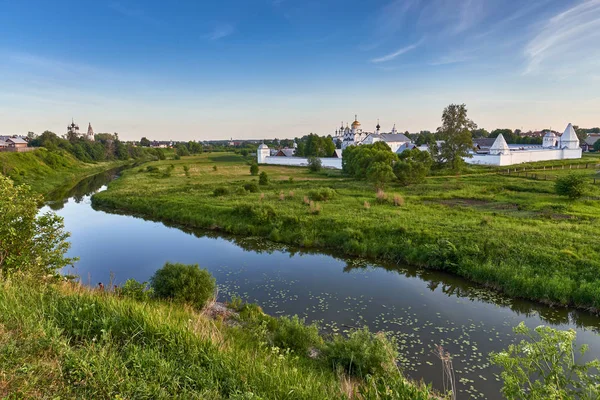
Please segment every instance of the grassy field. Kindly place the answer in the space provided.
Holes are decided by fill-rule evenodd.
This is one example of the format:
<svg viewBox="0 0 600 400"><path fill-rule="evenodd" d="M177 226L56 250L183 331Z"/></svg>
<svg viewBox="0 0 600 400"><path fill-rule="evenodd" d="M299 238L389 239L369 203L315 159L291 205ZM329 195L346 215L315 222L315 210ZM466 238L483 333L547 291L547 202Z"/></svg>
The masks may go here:
<svg viewBox="0 0 600 400"><path fill-rule="evenodd" d="M271 399L347 399L354 393L361 392L364 399L429 399L433 394L428 388L407 382L397 371L368 380L347 377L317 359L269 345L266 325L245 323L261 313L253 306L254 317L239 317L234 325L173 303L155 301L141 302L106 292L87 289L74 284L47 285L20 279L13 281L0 281L0 398L146 399L227 399L248 400Z"/></svg>
<svg viewBox="0 0 600 400"><path fill-rule="evenodd" d="M368 183L343 177L340 171L309 172L304 168L261 165L260 170L268 173L270 184L255 188L258 178L250 175L248 162L252 159L230 154L214 153L146 164L154 168L138 168L125 172L122 177L109 185L109 190L95 195L93 201L96 206L144 215L165 221L248 236L257 236L300 247L325 248L345 254L378 258L448 271L515 296L551 303L598 310L600 306L600 246L598 220L600 213L600 185L591 185L593 177L600 178L594 167L600 158L589 156L577 162L588 169L555 169L561 163L544 163L533 167L553 166L552 171L545 171L549 181L497 174L500 169L475 168L468 175L429 177L425 183L408 187L387 186L385 196L377 194ZM573 201L555 195L553 177L570 172L584 174L590 182L588 198Z"/></svg>
<svg viewBox="0 0 600 400"><path fill-rule="evenodd" d="M65 151L59 152L52 152L41 148L32 152L21 153L11 152L0 152L0 172L9 177L16 183L29 185L35 193L45 194L60 186L75 184L83 178L127 163L122 161L117 161L97 163L83 163Z"/></svg>

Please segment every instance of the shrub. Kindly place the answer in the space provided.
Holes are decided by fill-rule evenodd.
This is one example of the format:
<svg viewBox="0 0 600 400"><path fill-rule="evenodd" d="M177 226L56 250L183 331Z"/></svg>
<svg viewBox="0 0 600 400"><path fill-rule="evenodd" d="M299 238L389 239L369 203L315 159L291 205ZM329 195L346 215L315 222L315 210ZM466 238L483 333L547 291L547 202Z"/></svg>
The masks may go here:
<svg viewBox="0 0 600 400"><path fill-rule="evenodd" d="M401 195L395 194L393 198L394 205L397 206L402 206L405 204L405 200L404 199Z"/></svg>
<svg viewBox="0 0 600 400"><path fill-rule="evenodd" d="M242 187L238 187L235 191L235 194L238 195L244 195L246 194L246 190Z"/></svg>
<svg viewBox="0 0 600 400"><path fill-rule="evenodd" d="M182 157L178 154L175 154L173 158L175 160L180 160L181 158Z"/></svg>
<svg viewBox="0 0 600 400"><path fill-rule="evenodd" d="M347 339L339 335L334 336L333 340L325 344L323 349L322 356L326 363L335 369L341 368L350 375L361 377L368 375L376 375L388 373L396 369L396 360L398 356L396 341L393 337L389 336L382 332L376 334L370 333L367 327L351 332Z"/></svg>
<svg viewBox="0 0 600 400"><path fill-rule="evenodd" d="M596 360L582 364L576 362L576 354L584 355L587 350L586 346L579 347L575 344L576 334L574 330L562 331L544 326L538 326L533 332L522 322L514 329L515 333L522 335L526 338L519 343L509 345L508 350L498 353L491 353L491 363L503 368L501 375L504 382L502 393L507 399L596 399L600 397L600 387L598 383L598 371L600 367L600 361Z"/></svg>
<svg viewBox="0 0 600 400"><path fill-rule="evenodd" d="M581 197L585 194L587 184L586 183L586 179L584 176L571 173L570 174L560 177L557 180L555 186L556 193L563 196L566 196L571 199L577 199Z"/></svg>
<svg viewBox="0 0 600 400"><path fill-rule="evenodd" d="M284 201L285 199L285 195L283 191L280 191L279 198L280 201Z"/></svg>
<svg viewBox="0 0 600 400"><path fill-rule="evenodd" d="M308 157L308 167L311 172L319 172L322 168L322 163L321 159L313 156L312 157Z"/></svg>
<svg viewBox="0 0 600 400"><path fill-rule="evenodd" d="M125 283L121 288L118 288L118 292L121 296L132 298L139 301L145 301L149 300L153 293L152 289L148 287L148 283L146 282L141 283L133 279L128 279Z"/></svg>
<svg viewBox="0 0 600 400"><path fill-rule="evenodd" d="M257 193L259 190L258 186L256 183L252 182L250 183L244 184L244 186L243 186L246 191L253 193Z"/></svg>
<svg viewBox="0 0 600 400"><path fill-rule="evenodd" d="M259 168L258 164L254 163L252 163L250 167L250 174L253 176L255 176L259 174Z"/></svg>
<svg viewBox="0 0 600 400"><path fill-rule="evenodd" d="M363 206L365 210L369 210L371 207L370 203L368 201L364 201L364 202Z"/></svg>
<svg viewBox="0 0 600 400"><path fill-rule="evenodd" d="M321 208L319 204L312 201L310 201L309 205L310 209L309 210L310 214L316 215L320 214L321 210Z"/></svg>
<svg viewBox="0 0 600 400"><path fill-rule="evenodd" d="M189 179L190 175L190 169L188 165L184 165L183 168L184 172L187 178L188 177Z"/></svg>
<svg viewBox="0 0 600 400"><path fill-rule="evenodd" d="M200 269L198 265L188 265L177 263L171 263L167 262L161 269L157 270L150 280L152 288L156 297L163 299L169 299L178 302L186 303L191 305L200 310L209 299L213 297L216 287L215 280L209 272L204 269Z"/></svg>
<svg viewBox="0 0 600 400"><path fill-rule="evenodd" d="M269 183L269 179L267 173L264 171L260 173L259 178L259 185L268 185Z"/></svg>
<svg viewBox="0 0 600 400"><path fill-rule="evenodd" d="M218 187L213 190L213 196L217 197L220 196L224 196L228 194L229 194L229 190L227 188L223 187Z"/></svg>
<svg viewBox="0 0 600 400"><path fill-rule="evenodd" d="M213 171L217 171L218 169L217 165L213 165Z"/></svg>
<svg viewBox="0 0 600 400"><path fill-rule="evenodd" d="M158 167L154 166L147 166L146 169L147 172L157 172L159 170Z"/></svg>
<svg viewBox="0 0 600 400"><path fill-rule="evenodd" d="M376 195L376 201L379 203L386 203L387 201L387 195L383 190L379 189L378 188Z"/></svg>
<svg viewBox="0 0 600 400"><path fill-rule="evenodd" d="M325 201L330 200L334 198L336 193L333 189L329 188L318 188L309 191L308 196L311 200L318 201Z"/></svg>
<svg viewBox="0 0 600 400"><path fill-rule="evenodd" d="M276 320L273 332L273 344L281 348L288 348L299 354L306 355L311 348L319 347L322 342L319 332L318 326L315 324L306 325L304 319L300 319L298 316L288 317L283 316Z"/></svg>
<svg viewBox="0 0 600 400"><path fill-rule="evenodd" d="M406 150L400 154L398 162L394 164L393 171L401 185L407 185L421 183L430 172L433 161L432 157L428 151L421 151L417 149L410 150Z"/></svg>

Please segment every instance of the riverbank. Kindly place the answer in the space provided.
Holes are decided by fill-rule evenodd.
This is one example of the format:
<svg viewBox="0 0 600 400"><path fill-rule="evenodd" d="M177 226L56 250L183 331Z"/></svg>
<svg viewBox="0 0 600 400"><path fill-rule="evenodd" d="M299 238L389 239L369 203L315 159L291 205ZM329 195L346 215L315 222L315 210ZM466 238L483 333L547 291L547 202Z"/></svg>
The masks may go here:
<svg viewBox="0 0 600 400"><path fill-rule="evenodd" d="M423 184L404 188L391 185L379 198L367 183L344 178L338 172L328 171L313 175L303 168L260 166L271 177L269 186L257 186L257 178L250 175L247 159L231 154L204 154L198 156L152 163L158 170L137 169L126 171L120 179L110 183L109 190L93 196L94 205L143 215L178 224L249 236L258 236L295 246L333 249L346 254L372 257L448 271L516 297L595 310L600 309L600 243L589 239L595 236L600 203L593 199L572 201L555 195L553 181L491 174L457 177L431 177ZM593 169L574 170L592 179L598 173ZM590 186L590 198L600 195L598 187ZM569 169L551 171L553 175L567 173Z"/></svg>
<svg viewBox="0 0 600 400"><path fill-rule="evenodd" d="M76 184L84 178L97 174L103 171L127 165L130 161L113 161L93 163L85 163L76 159L73 155L65 151L50 151L44 148L39 148L34 151L25 153L7 152L0 152L0 173L10 177L16 184L28 184L34 192L45 195L57 188Z"/></svg>
<svg viewBox="0 0 600 400"><path fill-rule="evenodd" d="M47 285L20 279L0 282L0 396L35 398L183 398L242 399L345 399L361 393L364 399L428 399L435 396L428 388L407 382L397 371L385 375L377 374L370 379L350 378L310 355L269 344L279 325L276 319L264 316L258 307L237 304L238 315L225 317L220 313L197 312L190 308L161 301L138 301L109 292L90 289L71 283ZM297 328L293 332L295 346L305 330Z"/></svg>

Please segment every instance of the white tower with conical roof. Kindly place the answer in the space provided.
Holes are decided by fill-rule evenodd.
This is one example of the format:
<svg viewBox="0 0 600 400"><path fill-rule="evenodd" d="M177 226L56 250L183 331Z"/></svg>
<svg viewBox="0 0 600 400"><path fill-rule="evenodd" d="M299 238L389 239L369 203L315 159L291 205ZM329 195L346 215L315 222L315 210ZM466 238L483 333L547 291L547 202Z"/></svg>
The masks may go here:
<svg viewBox="0 0 600 400"><path fill-rule="evenodd" d="M580 148L579 144L579 140L575 131L571 123L570 122L562 135L559 140L559 147L565 149L563 148L572 149L578 149Z"/></svg>
<svg viewBox="0 0 600 400"><path fill-rule="evenodd" d="M506 155L510 154L510 149L503 135L499 134L490 149L490 154L493 155Z"/></svg>
<svg viewBox="0 0 600 400"><path fill-rule="evenodd" d="M257 163L262 164L266 162L266 158L270 156L270 150L268 146L263 143L258 146L257 153Z"/></svg>

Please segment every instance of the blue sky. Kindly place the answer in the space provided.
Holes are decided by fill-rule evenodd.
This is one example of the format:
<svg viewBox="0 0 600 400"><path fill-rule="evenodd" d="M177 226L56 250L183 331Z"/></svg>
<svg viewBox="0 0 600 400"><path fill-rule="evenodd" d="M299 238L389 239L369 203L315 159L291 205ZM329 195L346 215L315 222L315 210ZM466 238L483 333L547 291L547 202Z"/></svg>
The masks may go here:
<svg viewBox="0 0 600 400"><path fill-rule="evenodd" d="M219 0L83 0L0 0L0 134L50 130L62 134L72 116L81 126L91 122L97 132L119 132L122 138L192 139L292 137L312 132L326 135L357 114L365 129L372 129L378 118L386 131L395 123L400 131L434 130L438 126L443 107L451 103L467 103L471 118L483 128L562 129L570 122L582 126L600 126L600 0L394 0Z"/></svg>

